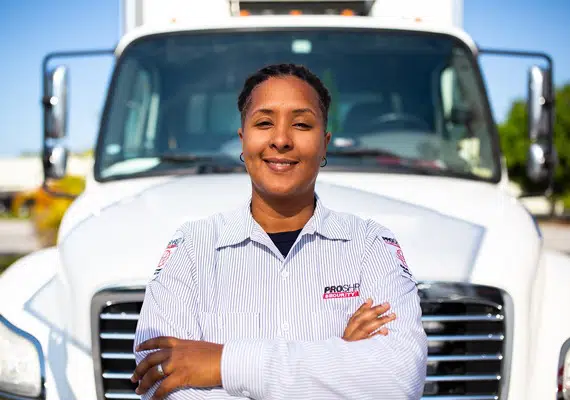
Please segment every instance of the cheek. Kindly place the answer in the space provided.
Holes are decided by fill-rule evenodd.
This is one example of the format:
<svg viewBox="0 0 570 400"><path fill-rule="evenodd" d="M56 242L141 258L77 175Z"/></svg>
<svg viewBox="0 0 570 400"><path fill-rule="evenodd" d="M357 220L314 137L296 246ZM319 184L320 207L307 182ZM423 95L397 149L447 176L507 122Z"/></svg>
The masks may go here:
<svg viewBox="0 0 570 400"><path fill-rule="evenodd" d="M249 134L244 135L242 145L242 149L245 155L249 156L249 157L257 155L261 153L267 146L266 141L263 135L255 134Z"/></svg>
<svg viewBox="0 0 570 400"><path fill-rule="evenodd" d="M301 154L302 154L306 161L313 160L318 165L326 154L324 144L324 139L313 137L311 138L306 138L302 139L297 142L297 148Z"/></svg>

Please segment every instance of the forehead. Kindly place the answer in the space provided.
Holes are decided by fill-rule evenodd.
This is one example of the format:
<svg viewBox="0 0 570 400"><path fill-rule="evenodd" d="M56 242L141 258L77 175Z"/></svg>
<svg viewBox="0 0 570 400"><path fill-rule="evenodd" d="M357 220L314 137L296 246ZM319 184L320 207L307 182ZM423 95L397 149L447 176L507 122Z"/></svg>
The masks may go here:
<svg viewBox="0 0 570 400"><path fill-rule="evenodd" d="M256 86L252 92L251 99L252 110L262 105L276 107L280 106L285 107L293 104L316 109L319 109L319 99L318 94L314 88L308 83L299 78L292 76L285 76L283 77L272 77Z"/></svg>

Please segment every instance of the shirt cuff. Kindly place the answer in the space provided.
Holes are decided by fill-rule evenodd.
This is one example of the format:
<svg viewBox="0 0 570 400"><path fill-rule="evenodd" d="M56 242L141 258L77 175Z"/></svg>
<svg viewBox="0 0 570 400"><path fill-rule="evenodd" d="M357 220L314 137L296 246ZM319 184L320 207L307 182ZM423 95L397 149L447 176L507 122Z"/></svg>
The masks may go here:
<svg viewBox="0 0 570 400"><path fill-rule="evenodd" d="M234 396L261 399L264 397L263 384L263 368L265 356L265 351L267 350L266 341L258 339L240 339L228 341L223 348L221 362L221 373L222 385L228 394Z"/></svg>

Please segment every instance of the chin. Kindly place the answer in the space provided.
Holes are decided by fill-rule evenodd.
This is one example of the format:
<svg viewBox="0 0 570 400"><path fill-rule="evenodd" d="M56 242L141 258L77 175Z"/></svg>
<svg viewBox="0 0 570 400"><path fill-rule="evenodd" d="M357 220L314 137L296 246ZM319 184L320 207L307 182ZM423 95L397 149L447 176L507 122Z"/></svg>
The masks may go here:
<svg viewBox="0 0 570 400"><path fill-rule="evenodd" d="M293 197L297 196L307 191L297 186L287 185L272 184L270 185L266 185L258 188L260 193L266 196L277 198L282 198Z"/></svg>

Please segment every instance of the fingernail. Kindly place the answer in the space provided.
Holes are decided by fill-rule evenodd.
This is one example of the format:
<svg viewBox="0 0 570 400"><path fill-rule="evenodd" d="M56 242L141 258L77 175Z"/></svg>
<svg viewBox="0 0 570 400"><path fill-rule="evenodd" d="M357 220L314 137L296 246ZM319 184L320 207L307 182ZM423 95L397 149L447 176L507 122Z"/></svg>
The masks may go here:
<svg viewBox="0 0 570 400"><path fill-rule="evenodd" d="M372 298L368 298L366 301L366 303L370 303L374 300Z"/></svg>
<svg viewBox="0 0 570 400"><path fill-rule="evenodd" d="M136 378L135 375L132 375L130 379L131 381L131 382L135 383L136 382Z"/></svg>
<svg viewBox="0 0 570 400"><path fill-rule="evenodd" d="M141 394L140 391L140 390L138 386L135 390L135 392L138 396L139 395Z"/></svg>

